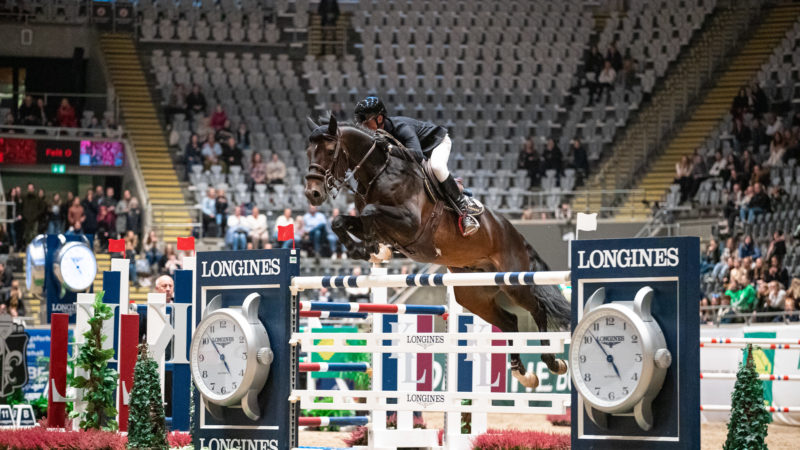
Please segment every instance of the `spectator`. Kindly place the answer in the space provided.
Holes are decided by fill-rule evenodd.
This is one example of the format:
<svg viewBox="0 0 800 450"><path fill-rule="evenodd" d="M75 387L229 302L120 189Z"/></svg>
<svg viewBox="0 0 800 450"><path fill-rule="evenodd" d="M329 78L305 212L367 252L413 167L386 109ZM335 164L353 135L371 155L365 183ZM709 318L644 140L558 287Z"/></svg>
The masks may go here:
<svg viewBox="0 0 800 450"><path fill-rule="evenodd" d="M186 106L190 119L196 117L205 117L207 106L206 98L200 90L199 84L194 84L191 91L186 98Z"/></svg>
<svg viewBox="0 0 800 450"><path fill-rule="evenodd" d="M332 259L336 259L341 256L342 258L346 257L345 253L345 249L343 245L339 243L339 239L337 235L333 232L332 227L333 222L340 214L339 208L334 208L329 221L327 221L327 228L326 232L329 245L331 251L331 255Z"/></svg>
<svg viewBox="0 0 800 450"><path fill-rule="evenodd" d="M783 166L784 161L783 161L786 150L786 144L785 137L783 132L776 132L774 135L769 147L769 157L764 164L765 167L779 167Z"/></svg>
<svg viewBox="0 0 800 450"><path fill-rule="evenodd" d="M232 166L242 166L243 153L241 149L237 146L234 136L229 136L226 143L223 147L222 152L223 159L225 163L225 167L229 169Z"/></svg>
<svg viewBox="0 0 800 450"><path fill-rule="evenodd" d="M769 136L767 136L766 127L765 123L762 119L754 118L751 122L751 140L752 146L755 151L759 151L762 146L769 144Z"/></svg>
<svg viewBox="0 0 800 450"><path fill-rule="evenodd" d="M723 158L721 151L716 151L714 158L714 162L708 172L709 175L713 177L717 177L721 176L723 172L727 169L727 160Z"/></svg>
<svg viewBox="0 0 800 450"><path fill-rule="evenodd" d="M36 192L33 183L27 184L27 190L22 198L22 215L24 238L24 243L26 244L31 241L36 234L39 227L39 221L46 206L43 205Z"/></svg>
<svg viewBox="0 0 800 450"><path fill-rule="evenodd" d="M773 232L773 238L771 242L767 251L766 257L771 260L773 257L777 257L778 261L782 263L785 256L787 252L787 249L783 230L777 230Z"/></svg>
<svg viewBox="0 0 800 450"><path fill-rule="evenodd" d="M223 126L226 120L228 120L227 115L223 108L221 104L217 104L215 107L214 113L212 114L210 123L212 127L215 131L219 131Z"/></svg>
<svg viewBox="0 0 800 450"><path fill-rule="evenodd" d="M680 203L685 202L689 195L692 181L691 174L692 176L692 165L688 156L684 154L679 162L675 165L676 175L674 182L680 185Z"/></svg>
<svg viewBox="0 0 800 450"><path fill-rule="evenodd" d="M755 309L757 304L756 299L756 292L752 285L747 275L743 275L741 282L734 279L732 279L725 294L731 297L731 305L735 311L740 313L753 312Z"/></svg>
<svg viewBox="0 0 800 450"><path fill-rule="evenodd" d="M770 211L770 200L766 193L763 191L761 183L757 183L753 184L753 195L748 203L746 208L742 208L740 212L740 219L744 222L753 223L756 216Z"/></svg>
<svg viewBox="0 0 800 450"><path fill-rule="evenodd" d="M36 104L39 114L40 114L39 119L40 125L47 126L52 126L52 123L48 117L48 113L47 112L45 103L43 98L39 98L36 100Z"/></svg>
<svg viewBox="0 0 800 450"><path fill-rule="evenodd" d="M174 276L175 270L181 269L181 264L176 253L175 248L172 244L167 244L165 248L165 252L163 256L159 265L161 272Z"/></svg>
<svg viewBox="0 0 800 450"><path fill-rule="evenodd" d="M579 139L576 138L570 141L570 146L568 152L568 159L570 162L570 166L575 169L580 180L584 179L588 173L589 169L588 157L585 149Z"/></svg>
<svg viewBox="0 0 800 450"><path fill-rule="evenodd" d="M700 270L701 274L705 274L711 271L720 261L721 254L718 243L716 239L711 239L708 244L706 250L702 256L701 255Z"/></svg>
<svg viewBox="0 0 800 450"><path fill-rule="evenodd" d="M97 223L98 205L95 199L95 192L89 189L85 198L82 202L85 218L81 225L82 233L93 234L97 231Z"/></svg>
<svg viewBox="0 0 800 450"><path fill-rule="evenodd" d="M754 82L750 90L752 98L754 99L753 104L753 110L755 117L760 118L768 111L769 107L769 102L767 97L763 90L761 89L760 85Z"/></svg>
<svg viewBox="0 0 800 450"><path fill-rule="evenodd" d="M260 248L264 243L269 241L269 236L267 220L266 216L264 214L260 214L258 207L254 206L252 209L251 214L247 216L247 221L249 229L249 236L250 240L253 244L254 248Z"/></svg>
<svg viewBox="0 0 800 450"><path fill-rule="evenodd" d="M124 240L130 243L132 248L137 254L140 250L140 246L139 237L132 231L127 231L124 235Z"/></svg>
<svg viewBox="0 0 800 450"><path fill-rule="evenodd" d="M694 197L703 181L708 178L708 174L705 162L702 156L696 153L690 172L691 182L691 186L688 198L694 198Z"/></svg>
<svg viewBox="0 0 800 450"><path fill-rule="evenodd" d="M129 276L130 282L139 287L138 280L138 274L136 270L136 248L133 241L128 239L126 235L125 242L125 249L123 257L129 260Z"/></svg>
<svg viewBox="0 0 800 450"><path fill-rule="evenodd" d="M241 122L238 127L235 136L236 141L243 150L250 150L251 148L250 132L245 122Z"/></svg>
<svg viewBox="0 0 800 450"><path fill-rule="evenodd" d="M8 112L5 117L2 128L0 128L0 132L10 134L15 134L18 130L14 128L16 126L16 122L14 116L11 112Z"/></svg>
<svg viewBox="0 0 800 450"><path fill-rule="evenodd" d="M114 213L110 211L105 205L100 205L97 217L97 229L96 233L101 249L106 249L108 246L108 240L116 235L116 230L115 226L116 222L116 217Z"/></svg>
<svg viewBox="0 0 800 450"><path fill-rule="evenodd" d="M555 170L558 177L562 172L562 156L560 151L555 147L555 143L552 138L548 138L543 155L542 173L546 175L548 170Z"/></svg>
<svg viewBox="0 0 800 450"><path fill-rule="evenodd" d="M622 69L621 69L617 78L617 84L622 86L625 90L631 90L636 83L636 69L637 71L636 61L630 55L626 55L623 61Z"/></svg>
<svg viewBox="0 0 800 450"><path fill-rule="evenodd" d="M129 208L127 215L127 225L125 231L128 232L133 232L137 236L141 235L142 215L142 211L137 198L133 196L130 201Z"/></svg>
<svg viewBox="0 0 800 450"><path fill-rule="evenodd" d="M216 142L214 134L210 133L205 144L203 146L201 153L204 158L204 166L207 171L212 165L220 164L223 153L220 144Z"/></svg>
<svg viewBox="0 0 800 450"><path fill-rule="evenodd" d="M263 161L261 154L257 152L254 152L251 158L250 178L251 186L251 190L253 190L256 184L267 184L267 165Z"/></svg>
<svg viewBox="0 0 800 450"><path fill-rule="evenodd" d="M335 26L338 19L340 13L338 4L338 0L320 0L317 12L320 16L322 27L328 27Z"/></svg>
<svg viewBox="0 0 800 450"><path fill-rule="evenodd" d="M774 113L769 113L765 115L767 126L765 131L766 135L770 138L774 137L775 134L783 131L782 119Z"/></svg>
<svg viewBox="0 0 800 450"><path fill-rule="evenodd" d="M131 192L127 189L123 191L122 198L117 202L115 207L116 219L115 227L118 232L122 233L128 230L128 215L130 208L131 196Z"/></svg>
<svg viewBox="0 0 800 450"><path fill-rule="evenodd" d="M231 121L226 118L223 123L222 127L217 130L216 135L217 141L223 143L227 142L228 138L233 137L235 138L235 135L232 129Z"/></svg>
<svg viewBox="0 0 800 450"><path fill-rule="evenodd" d="M735 119L741 119L751 106L751 100L747 93L746 89L743 87L739 89L737 94L733 99L730 112Z"/></svg>
<svg viewBox="0 0 800 450"><path fill-rule="evenodd" d="M536 151L533 137L529 136L524 143L518 159L517 166L518 169L526 171L529 179L529 188L539 185L539 175L540 171L539 156Z"/></svg>
<svg viewBox="0 0 800 450"><path fill-rule="evenodd" d="M598 46L596 44L592 44L584 59L584 69L586 84L589 89L589 97L591 102L595 95L598 87L598 77L600 72L603 68L604 60L602 53L598 50Z"/></svg>
<svg viewBox="0 0 800 450"><path fill-rule="evenodd" d="M773 319L774 322L796 322L800 321L800 316L797 309L796 305L797 299L787 296L786 296L784 300L784 307L783 312L785 313L781 316L778 316Z"/></svg>
<svg viewBox="0 0 800 450"><path fill-rule="evenodd" d="M279 227L284 227L294 223L291 213L292 213L291 209L287 208L283 211L283 215L279 216L276 220L273 232L273 240L278 243L278 235Z"/></svg>
<svg viewBox="0 0 800 450"><path fill-rule="evenodd" d="M32 126L41 125L41 113L37 104L33 100L32 95L26 95L22 104L19 108L17 122L23 125Z"/></svg>
<svg viewBox="0 0 800 450"><path fill-rule="evenodd" d="M18 249L22 248L23 236L24 231L22 217L22 191L20 186L16 186L11 189L8 195L7 215L6 217L11 219L13 222L9 224L9 239L13 246L14 246Z"/></svg>
<svg viewBox="0 0 800 450"><path fill-rule="evenodd" d="M187 111L186 94L184 86L180 83L176 83L173 88L171 93L165 110L166 122L171 124L173 115L178 114L186 114Z"/></svg>
<svg viewBox="0 0 800 450"><path fill-rule="evenodd" d="M70 104L68 98L62 98L60 106L57 112L57 121L60 127L68 127L72 128L77 127L77 120L75 110Z"/></svg>
<svg viewBox="0 0 800 450"><path fill-rule="evenodd" d="M14 280L10 287L8 299L2 306L4 311L13 317L23 317L26 313L26 309L23 300L21 289L17 280Z"/></svg>
<svg viewBox="0 0 800 450"><path fill-rule="evenodd" d="M604 91L607 92L611 87L614 83L616 78L616 72L609 60L606 60L603 69L598 76L598 83L599 85L597 98L593 101L600 101L603 95Z"/></svg>
<svg viewBox="0 0 800 450"><path fill-rule="evenodd" d="M143 248L146 259L151 268L157 265L163 256L163 252L161 250L161 244L154 230L150 230L143 242Z"/></svg>
<svg viewBox="0 0 800 450"><path fill-rule="evenodd" d="M605 61L608 61L615 72L621 71L623 65L623 61L622 56L616 46L616 42L612 42L609 46L605 57Z"/></svg>
<svg viewBox="0 0 800 450"><path fill-rule="evenodd" d="M4 262L0 262L0 288L7 288L11 287L13 280L14 282L13 272L10 270L6 270L6 266Z"/></svg>
<svg viewBox="0 0 800 450"><path fill-rule="evenodd" d="M322 243L326 233L327 227L327 221L325 216L313 205L309 205L309 210L302 218L306 233L312 244L314 252L317 257L320 257L322 253Z"/></svg>
<svg viewBox="0 0 800 450"><path fill-rule="evenodd" d="M769 282L775 280L781 283L781 285L785 286L789 285L790 280L789 276L788 271L785 267L782 267L781 263L777 256L773 256L770 260L770 265L767 274L764 279L764 281Z"/></svg>
<svg viewBox="0 0 800 450"><path fill-rule="evenodd" d="M304 242L307 244L311 245L310 239L306 239L307 237L307 231L304 223L303 216L299 215L295 217L293 225L294 225L294 239L298 247L302 247ZM282 246L284 248L291 248L293 244L291 241L285 241Z"/></svg>
<svg viewBox="0 0 800 450"><path fill-rule="evenodd" d="M228 200L225 191L222 189L217 189L217 196L215 202L215 219L219 232L218 237L222 237L226 235Z"/></svg>
<svg viewBox="0 0 800 450"><path fill-rule="evenodd" d="M195 129L196 134L198 134L199 138L202 142L206 141L208 137L212 135L216 136L214 129L210 125L210 117L202 117L197 122Z"/></svg>
<svg viewBox="0 0 800 450"><path fill-rule="evenodd" d="M105 192L106 192L104 196L98 200L98 206L102 205L107 207L110 211L116 213L115 209L117 202L115 198L115 193L113 187L107 187Z"/></svg>
<svg viewBox="0 0 800 450"><path fill-rule="evenodd" d="M738 256L740 260L742 260L747 257L758 258L761 256L760 250L753 240L752 235L747 234L744 238L743 242L739 245Z"/></svg>
<svg viewBox="0 0 800 450"><path fill-rule="evenodd" d="M242 207L237 205L234 209L234 214L227 217L227 225L226 242L232 250L236 251L245 249L250 228L247 217L242 214Z"/></svg>
<svg viewBox="0 0 800 450"><path fill-rule="evenodd" d="M47 234L59 234L63 232L63 219L62 202L59 193L55 192L53 195L48 208Z"/></svg>
<svg viewBox="0 0 800 450"><path fill-rule="evenodd" d="M68 211L68 223L69 227L79 227L84 222L85 218L85 211L80 198L74 198L70 207Z"/></svg>
<svg viewBox="0 0 800 450"><path fill-rule="evenodd" d="M102 131L103 127L96 116L92 116L88 124L83 127L89 130L97 130L95 131L87 131L83 133L84 136L93 137L102 137L103 133Z"/></svg>
<svg viewBox="0 0 800 450"><path fill-rule="evenodd" d="M739 117L735 117L730 133L733 137L734 150L739 154L751 141L752 133L750 129L744 125L742 119Z"/></svg>
<svg viewBox="0 0 800 450"><path fill-rule="evenodd" d="M201 202L201 212L203 216L202 224L203 228L203 235L209 235L210 231L209 229L211 225L216 223L216 192L214 188L209 187L207 190L207 194ZM216 237L219 237L219 229L215 228Z"/></svg>
<svg viewBox="0 0 800 450"><path fill-rule="evenodd" d="M286 176L286 166L283 161L280 160L277 153L273 153L270 161L266 165L266 173L267 181L269 185L283 184Z"/></svg>
<svg viewBox="0 0 800 450"><path fill-rule="evenodd" d="M160 275L156 280L154 287L156 293L164 293L166 297L166 303L173 303L174 299L174 281L170 275Z"/></svg>
<svg viewBox="0 0 800 450"><path fill-rule="evenodd" d="M766 310L770 312L779 312L783 310L785 305L786 292L781 284L776 279L767 283L767 295Z"/></svg>
<svg viewBox="0 0 800 450"><path fill-rule="evenodd" d="M188 180L192 170L192 166L197 165L203 165L203 157L202 152L203 148L200 144L198 135L194 133L190 136L190 140L185 147L184 155L184 159L186 170L186 179Z"/></svg>

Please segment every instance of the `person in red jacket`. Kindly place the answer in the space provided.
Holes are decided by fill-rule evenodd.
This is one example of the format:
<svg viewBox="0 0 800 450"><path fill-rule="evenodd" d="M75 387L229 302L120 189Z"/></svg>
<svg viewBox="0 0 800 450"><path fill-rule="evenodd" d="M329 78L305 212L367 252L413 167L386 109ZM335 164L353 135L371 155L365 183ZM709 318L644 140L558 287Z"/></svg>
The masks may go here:
<svg viewBox="0 0 800 450"><path fill-rule="evenodd" d="M75 110L70 104L67 98L63 98L61 101L61 104L57 112L57 121L60 127L77 127L77 122Z"/></svg>

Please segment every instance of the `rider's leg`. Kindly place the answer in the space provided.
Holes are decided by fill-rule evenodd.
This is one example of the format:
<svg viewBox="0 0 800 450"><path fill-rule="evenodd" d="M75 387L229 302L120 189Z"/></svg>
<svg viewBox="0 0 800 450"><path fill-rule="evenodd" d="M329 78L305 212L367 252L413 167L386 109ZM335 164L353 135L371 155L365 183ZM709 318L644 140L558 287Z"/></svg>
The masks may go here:
<svg viewBox="0 0 800 450"><path fill-rule="evenodd" d="M449 172L447 165L452 144L449 136L445 136L442 142L432 151L430 159L431 168L440 184L441 188L455 204L462 214L461 220L462 234L468 236L477 232L480 227L479 223L475 218L465 214L468 209L469 201L460 190L457 184Z"/></svg>

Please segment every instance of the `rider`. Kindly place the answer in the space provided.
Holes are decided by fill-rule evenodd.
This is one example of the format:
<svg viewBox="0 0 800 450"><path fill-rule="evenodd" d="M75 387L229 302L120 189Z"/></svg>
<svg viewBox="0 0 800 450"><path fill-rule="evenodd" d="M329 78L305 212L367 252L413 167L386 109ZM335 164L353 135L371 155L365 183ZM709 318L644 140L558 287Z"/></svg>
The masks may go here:
<svg viewBox="0 0 800 450"><path fill-rule="evenodd" d="M374 96L368 96L357 104L355 108L355 118L356 122L372 130L381 129L392 135L395 139L412 152L419 162L425 159L424 152L430 151L430 163L432 171L439 182L440 186L460 213L461 232L464 237L474 234L480 227L478 220L472 216L467 214L470 209L470 200L462 193L447 167L447 163L451 149L451 141L445 128L429 122L423 122L412 118L400 116L388 117L385 106L379 98Z"/></svg>

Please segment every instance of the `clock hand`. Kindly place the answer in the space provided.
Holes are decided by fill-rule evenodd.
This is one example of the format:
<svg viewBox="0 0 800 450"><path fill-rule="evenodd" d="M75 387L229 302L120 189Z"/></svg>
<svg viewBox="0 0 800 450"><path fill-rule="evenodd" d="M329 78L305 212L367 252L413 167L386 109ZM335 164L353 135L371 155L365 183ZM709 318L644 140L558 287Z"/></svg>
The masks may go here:
<svg viewBox="0 0 800 450"><path fill-rule="evenodd" d="M589 333L590 335L601 349L605 355L608 362L611 363L612 367L619 378L621 379L621 376L618 369L615 364L613 358L613 356L608 353L603 346L595 336L590 332Z"/></svg>
<svg viewBox="0 0 800 450"><path fill-rule="evenodd" d="M230 376L231 374L228 364L225 360L224 356L220 351L211 337L209 339L212 344L212 345L223 363Z"/></svg>

